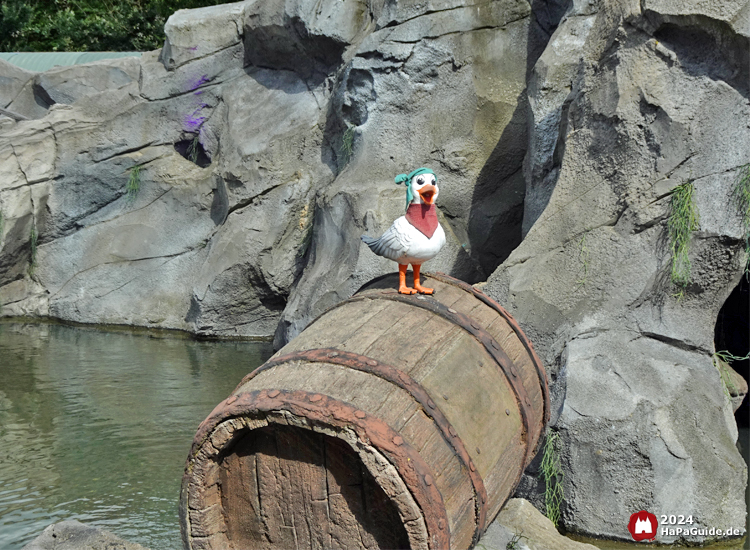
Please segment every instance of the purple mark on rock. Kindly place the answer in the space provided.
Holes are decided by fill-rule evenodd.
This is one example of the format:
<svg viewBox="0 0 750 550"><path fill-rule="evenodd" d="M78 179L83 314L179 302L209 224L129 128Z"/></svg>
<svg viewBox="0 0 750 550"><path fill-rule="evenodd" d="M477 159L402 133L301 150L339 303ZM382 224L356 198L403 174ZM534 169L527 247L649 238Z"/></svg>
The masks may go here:
<svg viewBox="0 0 750 550"><path fill-rule="evenodd" d="M202 85L209 82L210 80L208 76L209 75L204 74L197 80L193 80L188 82L189 87L188 88L190 91L195 90Z"/></svg>
<svg viewBox="0 0 750 550"><path fill-rule="evenodd" d="M210 105L206 103L202 103L197 106L191 114L185 117L184 122L184 129L189 132L193 133L200 130L200 128L207 119L207 117L200 114L204 108L205 109L210 108Z"/></svg>
<svg viewBox="0 0 750 550"><path fill-rule="evenodd" d="M183 121L183 128L190 133L194 133L201 130L200 129L207 119L207 116L203 116L200 114L203 109L210 109L211 106L207 103L199 103L198 105L191 114L186 116ZM190 90L194 90L200 86L210 81L208 75L203 75L197 81L195 80L189 82ZM203 93L203 91L195 91L193 95L199 95Z"/></svg>
<svg viewBox="0 0 750 550"><path fill-rule="evenodd" d="M185 117L183 126L186 131L190 133L194 133L200 129L200 128L207 119L207 117L203 116L196 116L190 115Z"/></svg>
<svg viewBox="0 0 750 550"><path fill-rule="evenodd" d="M189 51L197 51L198 47L199 46L196 46L189 48Z"/></svg>

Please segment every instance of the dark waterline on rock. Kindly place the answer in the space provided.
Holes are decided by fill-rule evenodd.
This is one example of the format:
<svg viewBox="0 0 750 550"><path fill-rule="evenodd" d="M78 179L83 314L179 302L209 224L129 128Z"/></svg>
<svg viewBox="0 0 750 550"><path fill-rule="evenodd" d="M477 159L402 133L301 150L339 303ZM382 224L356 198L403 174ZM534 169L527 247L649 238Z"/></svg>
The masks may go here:
<svg viewBox="0 0 750 550"><path fill-rule="evenodd" d="M182 470L196 428L218 402L224 399L242 378L272 354L270 344L250 342L199 342L187 339L149 337L148 333L115 333L53 325L0 323L0 549L19 550L51 523L71 518L109 530L121 537L157 550L181 549L177 508Z"/></svg>

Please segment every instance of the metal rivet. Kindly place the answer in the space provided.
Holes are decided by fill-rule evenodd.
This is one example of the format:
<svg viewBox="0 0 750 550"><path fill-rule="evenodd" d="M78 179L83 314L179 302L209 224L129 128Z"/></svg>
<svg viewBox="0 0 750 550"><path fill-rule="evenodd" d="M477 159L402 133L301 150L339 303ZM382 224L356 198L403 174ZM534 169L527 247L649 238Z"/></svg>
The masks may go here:
<svg viewBox="0 0 750 550"><path fill-rule="evenodd" d="M491 344L494 349L499 350L500 348L498 343L493 339L492 341L491 339Z"/></svg>
<svg viewBox="0 0 750 550"><path fill-rule="evenodd" d="M444 400L448 401L449 398L448 398L447 394L443 394L443 396L442 396Z"/></svg>
<svg viewBox="0 0 750 550"><path fill-rule="evenodd" d="M335 357L339 356L339 353L337 352L333 352L329 354L329 357Z"/></svg>
<svg viewBox="0 0 750 550"><path fill-rule="evenodd" d="M476 471L476 467L474 463L472 463L474 462L470 463L470 469L472 472Z"/></svg>
<svg viewBox="0 0 750 550"><path fill-rule="evenodd" d="M471 326L475 329L480 329L480 325L479 324L475 322L471 322Z"/></svg>
<svg viewBox="0 0 750 550"><path fill-rule="evenodd" d="M376 360L370 359L366 361L367 364L371 366L376 366L378 364Z"/></svg>
<svg viewBox="0 0 750 550"><path fill-rule="evenodd" d="M442 519L440 519L438 523L438 526L440 530L444 530L445 528L445 521Z"/></svg>
<svg viewBox="0 0 750 550"><path fill-rule="evenodd" d="M362 419L366 417L366 413L364 411L358 410L354 412L356 418Z"/></svg>
<svg viewBox="0 0 750 550"><path fill-rule="evenodd" d="M424 480L425 484L430 485L432 485L432 477L429 473L424 476Z"/></svg>
<svg viewBox="0 0 750 550"><path fill-rule="evenodd" d="M506 415L510 415L510 413L509 409L506 409L505 411Z"/></svg>
<svg viewBox="0 0 750 550"><path fill-rule="evenodd" d="M449 432L451 436L455 437L456 436L456 432L452 425L449 428Z"/></svg>
<svg viewBox="0 0 750 550"><path fill-rule="evenodd" d="M448 313L449 312L453 314L457 313L458 312L454 309L449 307L448 309Z"/></svg>
<svg viewBox="0 0 750 550"><path fill-rule="evenodd" d="M481 454L480 448L478 447L476 447L476 452L477 454Z"/></svg>
<svg viewBox="0 0 750 550"><path fill-rule="evenodd" d="M402 445L403 441L403 439L399 436L395 436L392 441L393 441L394 444L398 446Z"/></svg>
<svg viewBox="0 0 750 550"><path fill-rule="evenodd" d="M310 395L309 399L311 402L315 402L320 401L323 397L323 396L319 394L315 394L311 396Z"/></svg>
<svg viewBox="0 0 750 550"><path fill-rule="evenodd" d="M531 405L531 403L528 397L526 397L525 399L525 403L529 408Z"/></svg>
<svg viewBox="0 0 750 550"><path fill-rule="evenodd" d="M230 404L234 403L237 399L237 397L236 395L232 395L226 400L226 404Z"/></svg>
<svg viewBox="0 0 750 550"><path fill-rule="evenodd" d="M268 392L268 396L271 398L274 398L280 394L280 391L278 390L272 390Z"/></svg>
<svg viewBox="0 0 750 550"><path fill-rule="evenodd" d="M427 403L429 408L433 409L435 408L435 404L431 399L427 401L429 402Z"/></svg>
<svg viewBox="0 0 750 550"><path fill-rule="evenodd" d="M517 371L513 365L512 364L510 368L511 374L515 377L519 376L518 375Z"/></svg>

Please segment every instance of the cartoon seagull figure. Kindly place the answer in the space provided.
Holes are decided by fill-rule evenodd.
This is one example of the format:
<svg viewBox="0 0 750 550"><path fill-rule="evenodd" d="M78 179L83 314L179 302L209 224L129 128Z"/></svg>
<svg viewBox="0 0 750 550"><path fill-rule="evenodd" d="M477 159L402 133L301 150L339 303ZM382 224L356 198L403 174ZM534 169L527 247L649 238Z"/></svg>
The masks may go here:
<svg viewBox="0 0 750 550"><path fill-rule="evenodd" d="M399 294L432 294L434 290L420 285L420 271L422 263L435 257L446 241L445 234L438 221L435 201L439 193L436 176L432 170L427 168L420 168L408 174L400 174L395 179L396 184L405 183L407 193L406 214L396 219L388 230L378 240L363 234L362 240L375 254L396 261L399 265ZM406 273L409 263L413 267L413 288L406 287Z"/></svg>

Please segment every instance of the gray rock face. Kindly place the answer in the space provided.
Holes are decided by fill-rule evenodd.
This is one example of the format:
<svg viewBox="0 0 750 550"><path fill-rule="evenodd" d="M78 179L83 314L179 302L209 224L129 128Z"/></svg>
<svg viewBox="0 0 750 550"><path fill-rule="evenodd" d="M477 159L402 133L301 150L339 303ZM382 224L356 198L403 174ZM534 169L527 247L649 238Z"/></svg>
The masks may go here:
<svg viewBox="0 0 750 550"><path fill-rule="evenodd" d="M445 271L472 282L483 279L519 242L523 192L521 172L526 139L525 121L527 105L523 94L528 60L540 51L542 33L531 16L527 2L505 1L479 6L449 5L437 7L395 4L374 15L374 30L361 41L337 82L327 126L334 154L337 178L319 193L309 260L303 275L294 289L275 336L277 346L288 340L325 308L354 292L370 278L396 269L394 263L375 256L350 237L362 233L379 236L404 209L404 190L393 185L393 176L427 164L438 173L440 187L439 210L449 243L425 269ZM344 152L343 141L348 133L354 143L351 158Z"/></svg>
<svg viewBox="0 0 750 550"><path fill-rule="evenodd" d="M24 88L25 85L33 78L35 73L25 70L3 60L0 60L0 108L7 108L18 96Z"/></svg>
<svg viewBox="0 0 750 550"><path fill-rule="evenodd" d="M516 315L550 369L554 427L561 435L566 497L564 523L572 531L627 539L626 520L636 510L693 515L701 526L743 525L746 468L735 447L736 432L730 404L711 358L716 315L745 266L742 226L731 196L738 167L750 162L748 49L750 5L746 0L687 2L683 0L498 0L493 2L345 0L250 1L176 13L167 22L165 48L144 56L29 74L0 62L0 106L33 120L0 119L0 315L50 316L69 321L169 328L214 337L274 337L280 347L315 317L372 278L396 270L395 263L373 255L359 239L363 232L378 237L404 209L404 189L393 184L394 175L428 165L440 177L439 217L448 237L446 247L424 267L478 283ZM701 224L691 241L692 281L681 301L672 298L665 227L671 190L692 181ZM520 492L539 506L539 482L527 475Z"/></svg>
<svg viewBox="0 0 750 550"><path fill-rule="evenodd" d="M139 544L125 541L109 532L94 527L88 526L76 520L66 520L49 526L35 539L23 547L23 550L148 550Z"/></svg>
<svg viewBox="0 0 750 550"><path fill-rule="evenodd" d="M747 53L746 3L645 2L573 3L535 67L529 88L532 122L525 172L527 187L524 217L524 240L490 278L483 289L511 309L552 371L555 402L553 421L562 438L566 504L563 521L569 530L628 540L627 517L644 508L655 513L692 514L700 526L744 525L747 470L736 448L737 433L731 406L711 357L718 311L740 278L746 259L738 209L731 195L738 168L750 161L750 114ZM692 181L701 224L691 240L692 281L681 300L673 296L666 225L671 190ZM539 502L539 482L527 476L519 492ZM657 541L671 543L675 537L657 536Z"/></svg>
<svg viewBox="0 0 750 550"><path fill-rule="evenodd" d="M394 263L375 256L358 240L362 233L380 234L403 212L404 190L393 185L393 176L429 164L441 177L440 215L450 243L426 268L444 271L474 282L484 279L519 242L524 188L521 167L526 146L526 73L547 39L525 0L505 0L488 5L367 3L357 0L322 4L301 0L292 2L247 2L176 12L166 24L167 42L161 51L134 58L56 69L38 74L10 70L1 90L4 106L34 120L3 123L0 138L0 211L3 217L0 295L1 315L48 315L69 321L139 325L179 329L207 336L275 336L280 346L332 303L350 295L367 280L397 268Z"/></svg>

